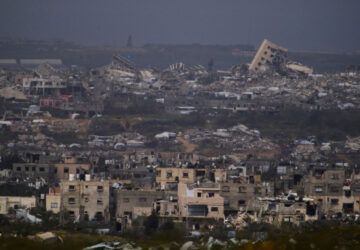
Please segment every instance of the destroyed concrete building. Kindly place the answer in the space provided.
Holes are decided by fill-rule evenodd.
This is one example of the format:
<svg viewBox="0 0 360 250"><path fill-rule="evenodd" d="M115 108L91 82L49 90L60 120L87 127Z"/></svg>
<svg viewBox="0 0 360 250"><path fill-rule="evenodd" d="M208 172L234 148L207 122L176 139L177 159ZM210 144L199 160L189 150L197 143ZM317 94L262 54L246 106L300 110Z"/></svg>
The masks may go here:
<svg viewBox="0 0 360 250"><path fill-rule="evenodd" d="M349 175L347 176L344 169L335 169L315 168L303 179L304 195L318 201L319 210L324 214L331 215L338 213L349 213L360 212L359 199L359 184L354 180L354 176Z"/></svg>
<svg viewBox="0 0 360 250"><path fill-rule="evenodd" d="M283 63L286 57L287 49L277 45L265 39L258 50L249 67L249 70L257 72L258 71L265 71L262 68L266 67L266 65L275 64L273 63L279 64Z"/></svg>
<svg viewBox="0 0 360 250"><path fill-rule="evenodd" d="M117 55L109 65L89 70L76 68L56 69L45 63L30 71L11 72L6 70L0 72L0 94L5 105L0 107L2 113L0 149L3 169L0 170L2 185L11 184L22 185L36 195L34 205L58 214L62 220L69 219L76 224L96 221L111 228L113 220L121 224L122 229L128 229L136 219L140 220L154 212L162 219L187 224L189 230L198 230L198 225L208 225L209 221L224 222L229 228L241 230L252 223L269 223L280 226L284 222L299 224L318 219L351 218L359 212L360 175L357 167L360 144L358 135L336 140L303 134L290 136L278 126L294 122L298 113L315 115L323 111L347 111L349 116L360 108L360 74L355 72L320 74L313 74L312 68L288 60L286 49L264 40L248 70L247 64L237 65L227 70L207 70L201 65L186 66L182 63L171 64L167 69L139 69L130 59ZM4 213L28 199L21 194L1 207ZM277 120L284 112L287 121L274 125L269 132L261 117ZM355 133L356 125L346 127ZM313 123L314 116L303 124ZM7 152L17 153L13 159ZM276 70L278 65L284 74ZM340 122L347 122L348 116ZM10 157L11 165L6 165Z"/></svg>
<svg viewBox="0 0 360 250"><path fill-rule="evenodd" d="M133 190L118 189L114 190L115 202L115 212L117 220L120 220L125 217L128 219L126 219L130 225L132 220L140 216L149 216L156 207L153 205L157 203L156 202L165 200L171 196L176 200L176 193L170 194L172 193L166 193L162 191L148 190Z"/></svg>
<svg viewBox="0 0 360 250"><path fill-rule="evenodd" d="M262 72L266 71L269 67L273 67L277 71L282 70L289 69L295 72L299 72L308 75L313 73L313 69L310 68L297 62L293 62L288 59L287 56L288 49L284 48L273 43L266 39L262 43L258 50L249 67L249 70L255 72Z"/></svg>
<svg viewBox="0 0 360 250"><path fill-rule="evenodd" d="M60 95L62 89L66 89L66 85L64 81L61 79L57 77L52 76L51 78L24 78L23 81L23 89L25 94L36 95L44 95L42 96L51 95Z"/></svg>

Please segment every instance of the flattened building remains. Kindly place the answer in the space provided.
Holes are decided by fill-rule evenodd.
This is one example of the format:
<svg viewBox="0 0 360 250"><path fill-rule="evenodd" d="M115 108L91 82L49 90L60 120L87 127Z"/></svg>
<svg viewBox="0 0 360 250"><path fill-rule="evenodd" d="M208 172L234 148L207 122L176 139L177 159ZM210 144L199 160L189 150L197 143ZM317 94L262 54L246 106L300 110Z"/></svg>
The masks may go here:
<svg viewBox="0 0 360 250"><path fill-rule="evenodd" d="M62 222L95 224L102 228L116 226L115 230L125 231L145 217L155 212L161 219L185 224L190 229L201 230L212 224L221 223L240 230L249 224L265 222L279 225L284 222L297 224L320 219L342 219L357 220L360 207L360 174L356 160L346 163L333 155L358 156L360 148L359 138L349 138L345 141L322 141L311 136L284 144L262 135L259 130L240 124L221 124L215 127L194 125L189 127L185 122L193 116L216 117L220 114L257 112L273 115L293 106L307 111L336 109L357 110L360 106L358 99L360 74L354 71L330 75L313 74L312 68L288 60L287 49L265 40L260 47L250 65L237 65L228 70L210 72L200 65L187 66L181 62L170 65L166 70L152 69L141 70L127 58L117 54L109 65L87 71L75 68L60 70L46 64L38 67L34 72L21 72L10 78L5 71L4 83L4 100L15 107L25 107L22 113L9 110L2 114L1 128L16 134L15 138L0 144L1 150L14 150L20 155L12 165L0 172L1 181L23 186L33 192L33 196L5 194L0 197L0 212L8 215L9 208L30 210L37 206L59 214ZM149 133L146 129L153 121L138 127L136 121L142 121L141 116L125 121L111 114L115 108L126 112L145 104L159 113L178 118L186 128L170 127L163 123L166 130ZM8 96L8 87L17 94ZM112 135L101 133L108 128ZM107 122L112 124L105 128Z"/></svg>

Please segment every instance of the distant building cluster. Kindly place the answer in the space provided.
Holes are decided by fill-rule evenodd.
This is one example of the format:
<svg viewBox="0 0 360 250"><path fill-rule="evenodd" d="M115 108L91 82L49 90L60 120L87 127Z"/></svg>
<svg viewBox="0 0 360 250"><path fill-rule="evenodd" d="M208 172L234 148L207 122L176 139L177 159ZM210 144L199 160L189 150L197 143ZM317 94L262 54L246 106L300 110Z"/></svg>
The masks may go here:
<svg viewBox="0 0 360 250"><path fill-rule="evenodd" d="M208 67L177 62L164 69L154 67L141 69L128 57L116 53L109 64L97 68L64 67L59 59L1 59L0 64L34 65L31 70L23 68L0 70L0 123L0 193L0 214L13 214L33 223L42 222L31 210L40 207L59 215L59 226L68 223L97 223L103 228L116 227L116 231L126 231L140 219L155 213L159 218L185 224L190 230L201 230L213 223L220 223L231 229L241 230L252 223L267 223L279 226L284 222L299 225L305 222L321 220L358 221L360 209L360 137L354 136L350 124L341 139L329 139L324 130L319 137L306 130L299 137L294 128L287 135L278 129L278 125L293 125L297 112L344 112L349 115L360 111L360 72L355 68L338 73L316 74L312 68L289 60L285 49L265 39L250 64L238 64L226 70L213 70L214 60L210 60ZM251 120L263 125L263 117L277 117L285 112L289 116L265 130L245 125ZM234 55L248 52L233 50Z"/></svg>

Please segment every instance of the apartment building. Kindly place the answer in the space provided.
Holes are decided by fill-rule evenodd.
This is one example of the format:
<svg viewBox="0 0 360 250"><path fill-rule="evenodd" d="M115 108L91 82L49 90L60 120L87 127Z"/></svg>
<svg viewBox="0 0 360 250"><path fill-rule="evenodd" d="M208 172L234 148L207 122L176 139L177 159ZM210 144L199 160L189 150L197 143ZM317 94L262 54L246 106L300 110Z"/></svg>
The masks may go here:
<svg viewBox="0 0 360 250"><path fill-rule="evenodd" d="M89 180L87 181L79 180L67 181L61 181L61 210L66 211L70 217L76 220L92 220L103 221L108 222L110 218L109 205L110 194L109 187L109 181L101 180Z"/></svg>

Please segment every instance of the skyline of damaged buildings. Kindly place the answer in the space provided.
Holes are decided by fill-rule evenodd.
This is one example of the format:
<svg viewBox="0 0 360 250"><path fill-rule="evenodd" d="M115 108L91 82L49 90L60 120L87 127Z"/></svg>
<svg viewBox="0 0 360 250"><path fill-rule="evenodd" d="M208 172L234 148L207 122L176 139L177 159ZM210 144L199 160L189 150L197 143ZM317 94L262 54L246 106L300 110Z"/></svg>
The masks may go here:
<svg viewBox="0 0 360 250"><path fill-rule="evenodd" d="M230 70L216 70L199 65L187 66L179 61L164 69L155 68L139 69L127 56L115 55L111 63L99 68L86 69L75 66L68 68L56 68L47 63L39 65L32 70L0 70L1 121L0 160L1 167L0 178L3 190L0 196L0 214L8 214L9 208L30 210L34 205L61 215L61 222L68 221L75 223L98 221L110 228L116 222L117 231L127 230L137 218L151 215L153 211L161 218L187 224L188 228L201 230L214 221L224 223L228 227L240 230L250 223L269 223L279 225L283 222L299 223L323 219L345 219L358 220L360 205L360 139L351 132L342 137L320 136L304 130L301 134L280 132L274 135L266 130L261 117L272 117L289 112L317 112L334 111L356 113L360 107L360 72L355 70L338 73L315 74L311 68L289 60L285 49L265 39L250 64L234 65ZM247 124L246 116L254 116L259 128ZM293 118L285 118L287 125Z"/></svg>

